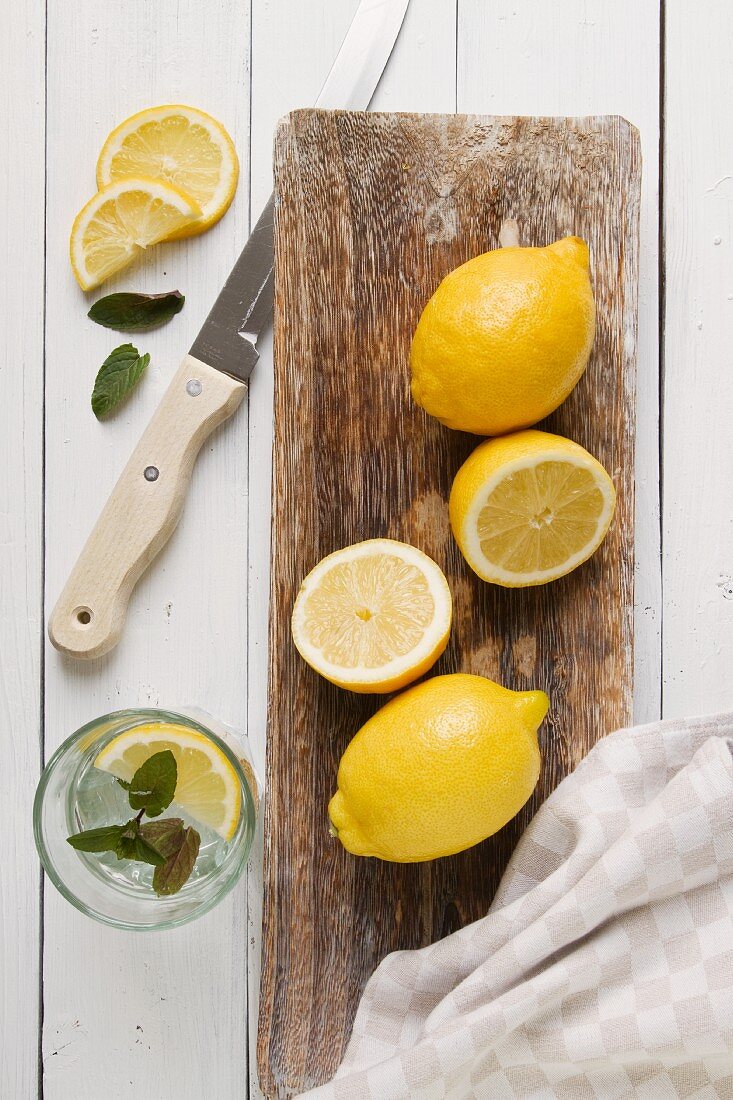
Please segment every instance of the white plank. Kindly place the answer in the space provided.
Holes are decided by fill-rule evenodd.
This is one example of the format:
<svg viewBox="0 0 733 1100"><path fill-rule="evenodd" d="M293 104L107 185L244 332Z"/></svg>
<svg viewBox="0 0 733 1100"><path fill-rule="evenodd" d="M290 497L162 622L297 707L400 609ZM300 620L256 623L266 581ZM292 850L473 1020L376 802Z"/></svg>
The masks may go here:
<svg viewBox="0 0 733 1100"><path fill-rule="evenodd" d="M663 578L665 601L663 698L666 717L733 708L733 562L733 377L730 348L733 342L733 134L730 104L733 93L730 46L733 35L733 8L721 0L702 5L674 2L667 4L665 185L666 285L663 458Z"/></svg>
<svg viewBox="0 0 733 1100"><path fill-rule="evenodd" d="M287 0L271 0L266 4L253 6L252 177L253 214L264 203L272 187L272 137L277 119L296 107L313 104L358 5L358 0L302 0L296 6ZM249 681L253 686L249 702L249 729L263 767L265 752L270 513L272 428L272 341L262 341L262 356L252 380L250 391L250 504ZM455 111L455 8L443 0L412 0L397 44L371 107L376 110ZM250 1096L259 1096L255 1054L259 984L261 906L261 858L253 860L250 875Z"/></svg>
<svg viewBox="0 0 733 1100"><path fill-rule="evenodd" d="M0 1035L0 1092L7 1097L25 1098L37 1095L38 1074L40 874L31 831L32 801L41 761L40 663L42 628L42 495L45 76L44 19L43 7L30 0L15 7L12 19L6 19L0 43L0 145L3 170L0 174L0 255L0 299L3 305L0 365L0 662L0 774L2 778L0 833L3 837L3 869L0 878Z"/></svg>
<svg viewBox="0 0 733 1100"><path fill-rule="evenodd" d="M487 4L482 0L459 0L458 110L478 113L572 115L619 113L640 128L644 164L641 235L637 405L636 528L635 716L638 721L650 720L659 715L660 699L659 685L661 601L659 555L658 446L658 200L659 98L659 6L656 0L620 0L612 5L603 0L525 0L520 4Z"/></svg>
<svg viewBox="0 0 733 1100"><path fill-rule="evenodd" d="M168 0L120 5L49 0L49 83L47 481L47 597L51 607L107 494L237 256L248 224L249 0L225 0L204 10L196 0ZM246 1080L246 888L244 882L215 912L186 928L163 934L125 934L97 925L78 914L50 887L46 890L44 1059L46 1100L115 1100L120 1097L234 1100L242 1096ZM84 720L120 706L197 704L241 729L246 717L247 419L244 410L209 442L199 461L181 526L133 597L122 643L111 655L90 665L76 664L47 649L47 744L49 751ZM178 101L204 107L225 123L233 135L245 171L234 206L221 223L203 237L162 248L104 287L151 290L177 287L187 295L184 311L162 330L133 338L152 358L148 374L124 410L105 424L96 423L88 404L95 371L110 349L128 338L95 326L84 317L90 303L75 285L68 265L67 240L73 215L93 188L95 158L107 131L128 114L150 104Z"/></svg>

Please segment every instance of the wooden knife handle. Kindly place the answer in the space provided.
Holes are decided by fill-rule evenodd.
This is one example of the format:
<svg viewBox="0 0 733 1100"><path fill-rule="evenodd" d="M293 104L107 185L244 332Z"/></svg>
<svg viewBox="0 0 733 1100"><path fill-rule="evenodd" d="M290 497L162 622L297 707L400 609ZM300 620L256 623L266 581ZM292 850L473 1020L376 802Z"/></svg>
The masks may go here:
<svg viewBox="0 0 733 1100"><path fill-rule="evenodd" d="M97 658L115 646L120 637L130 594L141 575L169 538L179 521L195 460L206 437L237 409L245 394L246 386L189 355L182 363L111 494L85 545L49 620L49 636L56 649L79 658Z"/></svg>

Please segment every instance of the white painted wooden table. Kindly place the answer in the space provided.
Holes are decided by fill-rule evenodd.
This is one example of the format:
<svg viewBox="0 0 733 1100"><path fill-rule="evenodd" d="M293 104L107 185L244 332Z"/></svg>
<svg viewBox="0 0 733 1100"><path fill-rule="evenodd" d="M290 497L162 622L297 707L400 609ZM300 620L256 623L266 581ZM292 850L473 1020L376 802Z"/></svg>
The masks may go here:
<svg viewBox="0 0 733 1100"><path fill-rule="evenodd" d="M277 117L315 99L358 0L131 0L117 4L83 0L16 0L0 39L2 166L0 172L2 355L0 362L0 899L0 1094L10 1100L114 1100L225 1100L258 1094L253 1057L258 979L261 856L254 854L248 878L215 912L191 926L165 934L121 934L83 918L42 882L31 836L31 802L42 761L81 722L119 706L199 704L250 735L260 767L264 753L272 359L268 342L253 380L249 405L204 449L180 529L135 593L123 641L112 655L88 666L63 659L45 642L44 620L107 493L219 288L270 189L271 137ZM638 370L636 710L639 720L733 707L733 369L733 121L731 116L733 8L720 0L633 0L415 0L373 105L380 109L542 114L622 113L641 130L645 162ZM244 170L235 204L223 222L202 238L163 248L109 287L180 288L188 298L180 318L142 341L153 357L147 377L121 415L100 426L87 403L96 369L115 337L90 323L68 265L67 242L72 215L93 190L96 153L111 126L142 106L168 101L198 104L223 120L234 136Z"/></svg>

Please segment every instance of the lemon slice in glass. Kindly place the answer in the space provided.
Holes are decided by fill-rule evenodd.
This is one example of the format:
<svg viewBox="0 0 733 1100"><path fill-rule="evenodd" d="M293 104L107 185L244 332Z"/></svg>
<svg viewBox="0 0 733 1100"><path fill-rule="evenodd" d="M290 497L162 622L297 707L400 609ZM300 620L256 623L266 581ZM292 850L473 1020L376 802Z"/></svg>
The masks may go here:
<svg viewBox="0 0 733 1100"><path fill-rule="evenodd" d="M203 214L199 220L172 231L169 237L179 238L201 233L220 219L231 204L237 185L239 171L238 158L231 138L220 122L201 110L180 104L150 107L126 119L109 134L99 155L97 166L97 183L100 188L124 178L141 176L155 179L177 187L197 201Z"/></svg>
<svg viewBox="0 0 733 1100"><path fill-rule="evenodd" d="M331 682L356 692L391 692L418 678L433 665L447 645L453 607L447 582L439 566L423 552L410 545L387 539L377 539L351 545L324 558L306 577L295 602L292 619L292 631L295 645L306 662Z"/></svg>
<svg viewBox="0 0 733 1100"><path fill-rule="evenodd" d="M138 768L151 756L161 751L170 750L176 759L178 771L174 802L189 813L196 821L211 828L228 841L234 836L241 813L241 791L239 778L231 763L214 742L200 733L185 726L168 723L150 723L132 728L110 741L95 759L94 766L129 783Z"/></svg>
<svg viewBox="0 0 733 1100"><path fill-rule="evenodd" d="M598 461L581 446L568 439L533 429L485 441L470 455L455 477L450 498L450 519L455 538L468 564L482 579L511 588L543 584L563 576L589 558L601 544L611 522L615 506L615 490L611 478Z"/></svg>
<svg viewBox="0 0 733 1100"><path fill-rule="evenodd" d="M132 263L146 248L167 238L178 229L191 224L200 217L201 210L196 200L178 189L160 181L140 177L121 180L99 191L81 210L73 224L70 241L70 255L73 271L83 291L92 289L116 272Z"/></svg>

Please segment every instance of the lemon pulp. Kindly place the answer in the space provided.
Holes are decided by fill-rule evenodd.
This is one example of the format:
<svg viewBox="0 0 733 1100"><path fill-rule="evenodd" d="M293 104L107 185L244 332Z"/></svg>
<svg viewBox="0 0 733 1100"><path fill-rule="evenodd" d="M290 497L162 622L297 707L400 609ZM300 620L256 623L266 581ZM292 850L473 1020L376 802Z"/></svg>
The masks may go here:
<svg viewBox="0 0 733 1100"><path fill-rule="evenodd" d="M485 557L510 572L551 571L560 567L581 547L587 545L593 538L607 503L591 471L560 461L546 461L517 471L504 479L491 494L479 513L477 524L478 542Z"/></svg>
<svg viewBox="0 0 733 1100"><path fill-rule="evenodd" d="M135 260L144 249L167 238L178 229L197 220L202 211L194 199L168 184L139 177L113 183L96 194L77 215L71 232L70 249L72 268L82 289L90 290Z"/></svg>
<svg viewBox="0 0 733 1100"><path fill-rule="evenodd" d="M233 142L223 125L206 112L179 103L148 108L126 119L109 134L99 155L97 166L97 181L100 188L120 179L141 176L153 178L177 187L195 200L201 208L201 216L198 221L171 232L169 239L188 236L202 232L221 218L231 203L238 182L239 165Z"/></svg>

